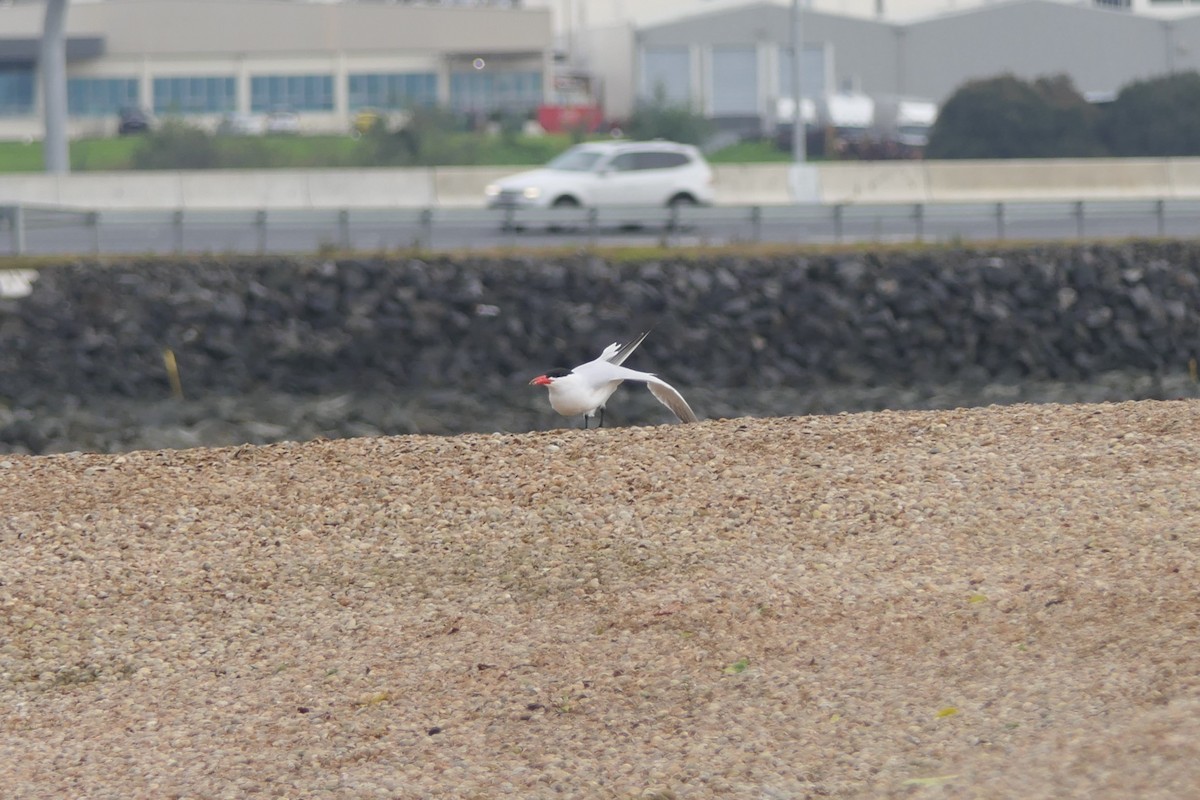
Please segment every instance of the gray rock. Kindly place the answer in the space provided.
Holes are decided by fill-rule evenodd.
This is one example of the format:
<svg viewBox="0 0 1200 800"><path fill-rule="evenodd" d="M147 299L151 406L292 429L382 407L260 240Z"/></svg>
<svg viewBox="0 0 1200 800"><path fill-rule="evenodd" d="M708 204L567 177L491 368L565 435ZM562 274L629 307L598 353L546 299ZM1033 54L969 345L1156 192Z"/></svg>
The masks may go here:
<svg viewBox="0 0 1200 800"><path fill-rule="evenodd" d="M38 451L67 447L77 437L85 449L127 446L142 426L158 430L157 441L185 444L193 434L203 441L349 430L349 423L384 432L516 429L559 423L524 383L539 370L592 358L602 345L653 325L656 331L629 365L662 372L675 383L721 391L821 392L800 407L843 410L971 397L952 387L1089 381L1107 372L1165 379L1200 353L1200 245L1192 242L1138 242L1113 245L1039 245L1026 248L901 250L659 259L641 263L611 262L595 254L496 260L479 257L313 259L251 258L233 267L219 259L140 261L99 267L82 262L44 268L30 295L0 305L0 447ZM174 403L163 358L167 346L175 353L187 402ZM730 413L763 413L775 407L738 398L715 400ZM496 398L511 390L515 399L496 410ZM651 397L645 419L658 419Z"/></svg>

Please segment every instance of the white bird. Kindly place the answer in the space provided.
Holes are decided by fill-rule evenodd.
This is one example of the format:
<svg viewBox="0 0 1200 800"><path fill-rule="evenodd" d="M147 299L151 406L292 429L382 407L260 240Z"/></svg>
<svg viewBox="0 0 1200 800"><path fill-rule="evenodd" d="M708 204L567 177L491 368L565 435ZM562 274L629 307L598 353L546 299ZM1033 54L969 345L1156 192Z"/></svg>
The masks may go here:
<svg viewBox="0 0 1200 800"><path fill-rule="evenodd" d="M697 422L697 417L679 392L654 374L630 369L621 365L649 334L647 330L625 345L614 343L605 348L598 358L571 369L560 368L552 369L530 381L530 385L543 385L547 387L551 406L559 414L567 417L583 415L585 430L588 426L588 419L599 411L602 428L605 404L621 383L626 380L644 382L652 394L682 422Z"/></svg>

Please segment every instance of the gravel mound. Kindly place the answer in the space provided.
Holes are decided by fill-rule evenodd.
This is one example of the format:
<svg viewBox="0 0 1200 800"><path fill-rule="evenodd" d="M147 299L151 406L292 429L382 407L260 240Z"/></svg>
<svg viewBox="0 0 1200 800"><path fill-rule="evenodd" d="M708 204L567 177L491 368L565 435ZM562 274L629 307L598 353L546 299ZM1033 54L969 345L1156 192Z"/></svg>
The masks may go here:
<svg viewBox="0 0 1200 800"><path fill-rule="evenodd" d="M12 798L339 797L871 797L1176 798L1200 795L1200 481L1200 400L1179 400L707 421L701 424L537 433L385 437L174 451L0 457L0 779Z"/></svg>

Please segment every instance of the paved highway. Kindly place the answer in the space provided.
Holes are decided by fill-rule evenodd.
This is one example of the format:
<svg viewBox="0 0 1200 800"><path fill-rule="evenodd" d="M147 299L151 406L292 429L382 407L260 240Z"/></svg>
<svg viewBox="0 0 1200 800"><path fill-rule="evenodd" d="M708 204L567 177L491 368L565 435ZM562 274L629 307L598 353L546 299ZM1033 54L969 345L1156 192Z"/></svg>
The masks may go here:
<svg viewBox="0 0 1200 800"><path fill-rule="evenodd" d="M1054 203L923 205L718 207L683 210L676 219L661 209L610 211L592 215L584 210L562 213L540 212L507 220L503 212L476 209L394 210L231 212L110 212L91 214L43 209L23 209L20 236L12 225L0 225L0 253L21 250L28 254L259 253L305 253L346 248L367 251L419 248L441 250L638 245L719 245L748 242L795 243L1026 240L1163 236L1200 237L1200 201L1090 201L1081 203Z"/></svg>

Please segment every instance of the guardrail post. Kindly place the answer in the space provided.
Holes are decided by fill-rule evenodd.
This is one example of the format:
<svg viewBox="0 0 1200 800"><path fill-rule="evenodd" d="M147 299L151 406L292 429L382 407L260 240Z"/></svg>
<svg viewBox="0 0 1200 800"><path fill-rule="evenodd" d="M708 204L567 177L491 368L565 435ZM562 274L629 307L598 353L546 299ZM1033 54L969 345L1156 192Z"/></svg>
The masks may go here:
<svg viewBox="0 0 1200 800"><path fill-rule="evenodd" d="M1081 200L1074 203L1073 212L1076 222L1076 235L1078 239L1084 238L1084 201Z"/></svg>
<svg viewBox="0 0 1200 800"><path fill-rule="evenodd" d="M757 205L752 205L750 211L750 219L752 230L752 238L753 242L757 243L761 242L762 214L761 206Z"/></svg>
<svg viewBox="0 0 1200 800"><path fill-rule="evenodd" d="M1157 234L1160 238L1165 236L1165 201L1161 198L1155 201L1155 214L1157 230Z"/></svg>
<svg viewBox="0 0 1200 800"><path fill-rule="evenodd" d="M22 255L24 250L24 238L23 223L20 212L20 206L14 205L12 206L0 206L0 223L5 223L10 232L10 248L13 255Z"/></svg>
<svg viewBox="0 0 1200 800"><path fill-rule="evenodd" d="M348 209L341 209L338 213L339 243L341 251L349 251L351 248L350 231L350 214Z"/></svg>
<svg viewBox="0 0 1200 800"><path fill-rule="evenodd" d="M267 247L267 231L268 213L265 209L261 209L256 212L254 223L256 231L257 251L259 255L265 254Z"/></svg>
<svg viewBox="0 0 1200 800"><path fill-rule="evenodd" d="M1005 205L1002 201L995 204L995 216L997 228L997 237L1000 241L1005 239Z"/></svg>
<svg viewBox="0 0 1200 800"><path fill-rule="evenodd" d="M90 211L85 216L85 225L90 229L93 255L100 255L99 221L99 212L95 211Z"/></svg>
<svg viewBox="0 0 1200 800"><path fill-rule="evenodd" d="M835 204L832 209L834 230L835 242L841 243L843 239L843 226L844 204Z"/></svg>
<svg viewBox="0 0 1200 800"><path fill-rule="evenodd" d="M920 203L916 203L913 207L913 212L912 214L914 223L915 241L919 243L923 241L924 227L924 204Z"/></svg>
<svg viewBox="0 0 1200 800"><path fill-rule="evenodd" d="M418 243L418 247L423 246L428 249L432 249L433 223L433 211L429 208L425 208L420 211L419 217L420 229ZM508 209L507 214L511 215L512 211Z"/></svg>
<svg viewBox="0 0 1200 800"><path fill-rule="evenodd" d="M10 210L9 218L12 232L12 243L13 253L17 255L23 255L26 251L26 235L24 213L23 207L19 205L15 205Z"/></svg>
<svg viewBox="0 0 1200 800"><path fill-rule="evenodd" d="M174 245L174 252L177 254L182 254L184 241L184 231L183 227L184 217L184 213L182 209L178 209L173 212L172 218L172 222Z"/></svg>

